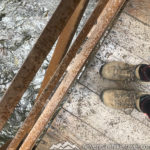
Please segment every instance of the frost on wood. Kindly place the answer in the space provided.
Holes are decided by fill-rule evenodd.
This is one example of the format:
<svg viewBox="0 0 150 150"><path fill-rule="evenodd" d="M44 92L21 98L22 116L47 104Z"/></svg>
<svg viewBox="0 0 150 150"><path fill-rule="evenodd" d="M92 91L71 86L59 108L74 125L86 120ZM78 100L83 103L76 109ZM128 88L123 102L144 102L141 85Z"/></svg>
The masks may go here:
<svg viewBox="0 0 150 150"><path fill-rule="evenodd" d="M16 74L23 63L29 52L32 48L36 40L39 36L44 27L58 5L60 0L30 0L31 1L25 0L1 0L0 3L0 99L10 84L13 78ZM4 129L0 134L0 145L8 139L13 137L20 126L20 125L24 120L28 113L31 109L33 102L39 88L49 61L51 54L50 54L43 64L33 81L21 100L12 116L9 120ZM93 9L96 5L96 0L91 0L81 22L80 26L77 31L76 34L80 32L85 22L88 18Z"/></svg>

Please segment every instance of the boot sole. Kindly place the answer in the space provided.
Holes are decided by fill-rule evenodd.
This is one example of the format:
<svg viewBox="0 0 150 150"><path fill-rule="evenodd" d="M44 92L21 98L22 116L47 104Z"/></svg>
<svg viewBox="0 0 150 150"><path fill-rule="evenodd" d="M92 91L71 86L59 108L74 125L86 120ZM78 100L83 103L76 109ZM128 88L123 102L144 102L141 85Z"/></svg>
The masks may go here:
<svg viewBox="0 0 150 150"><path fill-rule="evenodd" d="M103 64L100 69L99 72L100 76L104 77L102 75L102 71L105 64Z"/></svg>
<svg viewBox="0 0 150 150"><path fill-rule="evenodd" d="M100 95L101 102L105 103L104 102L103 95L105 91L106 90L103 90Z"/></svg>

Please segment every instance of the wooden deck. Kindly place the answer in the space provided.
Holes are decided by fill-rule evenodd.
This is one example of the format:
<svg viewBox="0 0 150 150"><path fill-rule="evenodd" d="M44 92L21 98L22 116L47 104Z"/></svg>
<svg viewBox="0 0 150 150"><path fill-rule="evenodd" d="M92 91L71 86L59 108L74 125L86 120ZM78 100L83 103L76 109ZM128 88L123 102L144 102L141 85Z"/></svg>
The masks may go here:
<svg viewBox="0 0 150 150"><path fill-rule="evenodd" d="M99 76L99 70L102 64L106 62L109 62L114 60L121 61L133 64L146 63L150 63L150 4L149 0L130 0L130 1L122 12L120 16L107 37L95 57L92 59L82 75L75 83L68 93L65 98L65 102L60 111L54 120L51 127L44 136L37 148L37 150L49 150L53 144L63 143L67 141L72 144L74 144L79 148L83 149L83 145L90 144L97 144L101 146L105 144L108 146L114 144L140 144L150 145L150 120L143 114L134 109L129 109L122 111L118 110L114 110L107 107L102 103L99 96L103 89L111 88L120 89L131 89L143 91L150 91L150 83L141 83L143 82L133 83L115 82L106 80ZM90 149L89 147L84 149ZM109 148L111 150L114 148Z"/></svg>

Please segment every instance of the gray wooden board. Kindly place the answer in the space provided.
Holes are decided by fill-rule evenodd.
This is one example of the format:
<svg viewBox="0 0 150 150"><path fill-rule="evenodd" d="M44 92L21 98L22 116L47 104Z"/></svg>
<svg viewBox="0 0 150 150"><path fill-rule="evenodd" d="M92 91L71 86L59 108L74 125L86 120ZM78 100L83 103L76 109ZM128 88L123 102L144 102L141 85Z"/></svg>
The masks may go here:
<svg viewBox="0 0 150 150"><path fill-rule="evenodd" d="M124 11L136 18L146 24L150 26L150 1L148 0L130 0L126 7Z"/></svg>
<svg viewBox="0 0 150 150"><path fill-rule="evenodd" d="M84 86L78 83L74 87L72 92L68 98L66 103L64 104L64 108L68 111L72 113L79 118L88 124L93 128L96 129L101 132L108 137L119 143L124 144L149 144L150 140L149 136L150 128L148 127L144 124L140 122L136 119L130 116L119 110L115 110L107 107L102 103L100 97Z"/></svg>
<svg viewBox="0 0 150 150"><path fill-rule="evenodd" d="M135 110L127 112L127 114L122 111L114 110L106 107L100 100L99 96L104 89L112 88L119 89L123 89L143 91L150 91L150 83L138 82L116 82L107 80L102 78L99 74L99 70L102 65L107 62L116 61L121 61L132 64L136 65L142 63L149 63L150 58L149 54L150 38L150 28L146 26L142 23L124 13L122 13L118 20L112 29L110 33L105 41L94 59L91 62L87 68L84 72L79 82L82 83L76 85L73 89L73 91L67 99L68 103L64 104L64 108L71 112L78 117L85 121L92 126L103 133L112 138L116 141L122 143L130 143L149 144L149 126L148 128L149 121L144 114L139 112Z"/></svg>
<svg viewBox="0 0 150 150"><path fill-rule="evenodd" d="M128 52L129 52L127 56L131 57L132 56L136 56L140 58L144 61L148 63L150 63L150 27L147 26L133 18L124 13L122 13L120 17L118 19L116 23L113 27L108 36L106 41L109 46L105 48L109 49L110 47L114 47L114 50L116 45L118 45L124 49ZM101 52L100 50L99 53ZM129 55L130 54L131 54L131 56Z"/></svg>
<svg viewBox="0 0 150 150"><path fill-rule="evenodd" d="M101 67L105 62L104 60L101 60L95 57L90 63L85 71L82 76L79 82L84 85L91 89L94 92L100 95L103 90L108 89L124 89L129 90L146 91L150 91L150 83L146 82L134 81L132 82L128 81L124 82L118 81L113 81L105 79L104 78L100 76L99 71ZM113 55L111 58L112 62L114 60L116 60L116 58L113 59ZM120 56L120 60L118 61L123 61ZM136 59L137 61L139 60L137 59ZM136 65L136 60L135 63Z"/></svg>
<svg viewBox="0 0 150 150"><path fill-rule="evenodd" d="M64 137L59 135L57 131L58 130L53 129L55 128L50 127L40 142L40 143L37 148L37 150L49 150L52 145L55 144L60 143L65 141L65 138Z"/></svg>
<svg viewBox="0 0 150 150"><path fill-rule="evenodd" d="M45 141L49 144L48 147L52 145L66 140L73 143L82 149L81 146L87 143L102 144L116 143L127 144L150 144L150 130L149 119L142 113L134 109L124 110L115 110L107 107L101 102L100 93L105 89L124 89L142 91L150 91L150 83L139 82L122 82L118 81L116 82L104 79L99 75L99 70L102 65L107 62L116 61L120 61L136 65L142 63L150 63L150 37L149 16L145 13L149 11L148 8L149 4L146 6L146 10L144 10L145 7L138 4L139 0L131 0L120 16L102 45L100 49L96 55L91 61L83 73L78 83L73 85L73 86L69 91L65 98L66 102L64 103L63 108L56 117L53 122L52 125L53 128L50 128L39 145L43 142L43 150L47 149L43 141ZM147 4L148 0L142 0L143 4ZM134 10L130 9L134 6ZM140 9L139 13L136 12Z"/></svg>
<svg viewBox="0 0 150 150"><path fill-rule="evenodd" d="M82 76L79 82L83 85L87 87L92 91L98 95L100 95L103 90L108 89L128 89L134 90L134 89L138 91L145 91L149 92L150 90L150 83L144 82L116 82L107 80L102 78L99 74L99 70L101 66L104 62L99 59L95 57L90 63L85 71ZM132 113L132 109L128 109L123 111L127 114L132 114L133 117L134 117L145 124L150 126L149 122L150 123L148 118L143 113L139 112L136 110ZM113 57L111 57L111 60L114 60L117 58L113 59ZM139 60L137 59L136 59L137 61ZM136 60L135 63L137 63ZM123 59L122 60L123 62Z"/></svg>
<svg viewBox="0 0 150 150"><path fill-rule="evenodd" d="M52 124L52 128L49 128L49 129L41 141L37 148L39 150L49 150L53 144L57 145L58 144L66 142L68 142L72 144L75 144L78 148L83 149L87 149L88 144L92 144L94 145L98 144L102 145L106 144L107 145L111 144L115 144L115 142L107 137L102 133L91 127L82 121L65 110L63 109L61 109L61 110L55 119Z"/></svg>

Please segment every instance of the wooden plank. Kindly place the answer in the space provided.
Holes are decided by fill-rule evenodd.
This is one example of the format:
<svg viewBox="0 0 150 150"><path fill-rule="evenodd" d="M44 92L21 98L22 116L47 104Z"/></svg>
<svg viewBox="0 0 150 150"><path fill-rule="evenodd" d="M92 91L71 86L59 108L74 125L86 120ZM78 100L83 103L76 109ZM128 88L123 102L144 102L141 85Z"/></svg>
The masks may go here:
<svg viewBox="0 0 150 150"><path fill-rule="evenodd" d="M54 129L49 128L49 129L38 146L37 149L38 150L49 150L52 145L55 144L63 143L64 141L68 141L74 144L78 147L82 149L87 144L99 145L110 144L115 144L115 142L108 138L100 132L94 129L88 125L66 111L62 109L54 120L52 124L52 128Z"/></svg>
<svg viewBox="0 0 150 150"><path fill-rule="evenodd" d="M52 145L55 144L62 143L66 141L66 139L69 143L70 141L69 140L63 137L64 136L60 134L54 127L50 127L40 142L37 147L36 150L49 150Z"/></svg>
<svg viewBox="0 0 150 150"><path fill-rule="evenodd" d="M118 143L123 144L146 144L148 145L150 141L149 136L150 128L145 125L129 115L128 115L123 112L119 110L115 110L105 106L101 101L100 96L94 93L90 90L80 84L76 84L72 89L71 93L66 100L68 100L67 101L63 107L68 111L82 120L88 124L95 129L101 132L112 139Z"/></svg>
<svg viewBox="0 0 150 150"><path fill-rule="evenodd" d="M66 1L62 1L58 7L50 20L42 33L40 37L37 41L32 50L29 54L27 58L16 76L9 87L5 94L0 101L0 130L1 130L10 116L11 114L14 110L17 104L30 83L44 60L51 49L53 45L69 19L76 7L79 2L79 0L64 0Z"/></svg>
<svg viewBox="0 0 150 150"><path fill-rule="evenodd" d="M18 131L16 135L13 140L9 146L10 148L15 147L21 142L21 138L22 140L32 128L41 112L42 109L45 104L45 102L48 98L51 93L67 68L69 64L76 54L78 50L88 34L91 28L92 28L96 21L99 15L102 11L105 5L107 4L108 0L102 0L104 1L99 1L99 2L96 7L92 14L85 25L80 33L72 46L69 51L65 56L64 59L57 69L56 73L55 74L52 79L52 80L49 81L47 86L44 90L42 94L36 102L32 109L32 110L29 115L29 117L27 117L23 125Z"/></svg>
<svg viewBox="0 0 150 150"><path fill-rule="evenodd" d="M126 82L114 81L116 82L109 80L105 79L100 76L99 71L101 67L105 62L106 64L106 60L111 62L112 61L118 61L119 58L119 61L124 61L124 60L118 57L118 58L113 57L113 55L111 55L107 60L107 56L109 56L109 53L104 53L102 50L102 57L100 57L105 59L99 60L101 59L94 58L89 65L87 69L86 69L81 77L79 82L87 87L95 93L99 95L100 95L103 90L108 89L116 89L133 90L149 92L150 90L150 83L148 82L136 82L124 81ZM127 109L123 110L126 114L131 114L133 110L134 109ZM135 60L135 64L140 61L138 58L137 59L133 59ZM120 52L119 49L118 49L114 49L117 51L118 50L118 53ZM108 43L107 46L109 46ZM108 51L107 47L105 50L107 49ZM144 115L143 112L142 115ZM104 50L103 47L102 49ZM121 52L123 52L122 50Z"/></svg>
<svg viewBox="0 0 150 150"><path fill-rule="evenodd" d="M126 50L125 48L118 45L120 43L115 43L111 40L113 37L113 35L111 39L106 39L99 52L97 55L98 58L102 59L102 61L98 59L95 58L90 64L88 68L83 75L80 81L81 83L85 85L93 91L99 94L100 94L103 89L106 88L112 88L110 87L116 88L121 86L121 83L116 84L113 82L109 82L105 84L104 78L101 82L101 79L99 75L99 69L104 62L109 61L117 60L133 64L145 63L148 61L138 57L142 54L142 56L147 55L142 53L142 50L140 51L136 51L136 49L129 51L129 49ZM101 107L99 107L98 102L96 103L95 100L100 98L88 91L84 92L85 86L80 86L82 87L78 89L75 88L73 92L71 94L69 91L70 95L68 99L67 97L68 104L67 102L64 107L69 111L81 118L84 121L90 121L88 122L92 127L93 125L93 121L95 124L95 120L99 120L97 124L101 124L100 120L101 116L97 114L98 117L94 119L90 120L87 120L91 117L87 117L93 115L97 113L97 109L101 109ZM134 144L134 141L137 140L136 137L139 137L139 132L137 136L136 133L141 129L137 129L136 127L141 126L141 123L135 119L127 115L128 116L126 119L126 114L122 116L123 112L121 111L117 111L115 110L116 113L114 114L114 111L107 111L111 114L107 114L109 115L112 114L116 115L116 118L109 121L110 124L109 128L111 128L118 122L120 117L123 117L124 122L125 126L120 128L119 127L119 132L120 132L122 128L124 133L126 137L127 143ZM149 120L143 115L144 114L136 111L137 110L132 110L134 111L130 114L135 117L145 124L147 125L149 124ZM131 36L133 35L135 31L139 32L143 30L141 36L145 32L146 32L150 33L148 32L149 28L146 28L146 31L144 31L145 27L143 28L141 24L140 27L140 31L136 30L132 33L129 35ZM63 128L62 122L59 119L57 124L59 124L59 130L62 130ZM131 134L127 131L131 123L132 127L132 130ZM140 86L141 89L146 89L150 89L146 87L147 83L146 84ZM146 133L145 129L144 132L141 130L140 134L142 135L143 134L143 141L145 138L144 134ZM139 25L138 21L134 21L132 20L129 22L135 22L132 24L136 25ZM112 133L111 131L110 138L112 134L115 133L117 134L118 130L117 128ZM133 133L135 133L131 138L130 135L128 140L127 138L127 134L131 135L132 131ZM106 113L103 117L104 117L109 120ZM131 26L131 30L135 29L134 28L136 26ZM128 141L135 138L132 143ZM103 131L107 132L106 127ZM103 128L102 125L100 131L104 129ZM95 109L96 105L98 105L97 107L96 111ZM138 37L141 34L137 33ZM87 111L85 107L89 108ZM101 113L103 113L103 109L102 108ZM96 130L98 127L98 125L96 125ZM121 133L121 137L124 136ZM149 84L148 82L148 87L150 87ZM68 133L73 131L72 130L68 132ZM93 99L95 101L92 103ZM148 135L146 134L146 135L148 139ZM142 142L142 137L139 141L141 140ZM92 98L89 96L92 95ZM120 122L122 122L123 122L122 119ZM130 20L130 16L128 19ZM132 119L134 120L132 123ZM68 123L66 126L68 127ZM121 32L121 29L120 31L117 32ZM137 41L136 39L135 44ZM121 114L121 116L118 115ZM129 33L131 32L130 30ZM101 86L103 85L104 87ZM122 127L121 123L120 124ZM142 125L143 128L144 126Z"/></svg>
<svg viewBox="0 0 150 150"><path fill-rule="evenodd" d="M71 112L75 115L82 119L83 121L87 122L93 127L93 121L95 124L95 120L97 120L97 124L94 128L98 129L102 132L104 130L103 134L107 133L107 129L106 128L110 129L117 124L119 125L118 129L117 127L112 131L111 132L110 137L114 139L115 141L117 135L119 136L118 138L122 139L122 136L124 137L121 133L117 133L122 131L125 134L125 138L123 138L124 142L132 144L137 143L137 138L140 137L139 143L146 138L147 140L148 136L148 133L147 135L146 130L138 129L139 126L148 128L142 124L138 121L136 119L138 119L142 122L147 125L149 124L149 120L141 113L134 110L131 114L135 119L131 117L129 115L125 115L122 111L118 111L107 108L107 110L103 112L103 108L98 114L98 109L102 109L101 108L99 104L99 97L95 94L88 90L86 91L84 86L80 85L80 87L75 88L70 94L69 98L65 98L67 99L68 103L65 104L64 108ZM109 82L105 80L100 78L99 73L99 69L104 62L109 61L117 60L133 64L145 63L148 61L141 58L137 56L139 53L139 56L142 54L142 56L147 55L142 53L142 50L140 51L136 51L136 49L129 51L129 49L126 50L125 48L118 45L120 43L116 43L112 41L113 35L111 39L106 39L99 52L96 56L102 60L100 60L95 58L89 65L88 69L85 71L80 81L81 83L85 85L89 88L96 93L100 94L103 89L108 88L112 88L110 87L116 88L121 86L121 83L115 83L111 81L109 81ZM65 116L63 115L60 117L57 116L58 120L55 126L56 126L56 128L58 123L58 128L60 131L64 128L63 121L60 121L60 118ZM141 36L145 32L146 32L150 33L148 32L149 28L146 28L146 31L144 31L145 27L143 28L141 24L140 27L140 31L136 30L135 29L133 33L130 34L131 37L133 35L135 31L139 32L143 30ZM108 123L104 123L102 127L99 127L101 123L101 116L105 117L108 121ZM149 91L149 83L145 85L146 84L140 83L143 84L140 88L141 89L148 89ZM95 119L90 119L89 115L90 116L95 115L93 114L97 114L95 118L93 117ZM112 119L112 118L107 116L109 116L113 114L117 116L116 117ZM134 22L135 24L133 25L139 25L140 23L135 22L132 20L129 22ZM67 127L67 129L69 125L68 125L65 120L64 123ZM131 30L133 30L134 26L131 26ZM131 133L135 133L134 134L131 138ZM68 133L72 132L72 130L69 130ZM124 118L123 120L119 120L120 118ZM107 127L103 130L103 126ZM115 132L117 134L113 136L112 136ZM137 33L138 37L141 34ZM106 111L110 112L107 115ZM143 139L142 139L141 135L143 135ZM76 135L77 132L73 133ZM121 41L124 42L124 39ZM131 128L128 127L131 125ZM128 133L129 135L129 140L128 137ZM128 19L130 20L130 16ZM147 138L145 136L146 133ZM94 108L97 107L97 109ZM129 33L131 32L130 30ZM137 39L135 42L136 43ZM106 84L104 83L107 82ZM103 115L100 114L102 113ZM120 116L118 115L121 114ZM64 119L67 120L69 119ZM110 119L111 121L108 120ZM126 131L129 130L131 131ZM109 135L110 131L108 134Z"/></svg>
<svg viewBox="0 0 150 150"><path fill-rule="evenodd" d="M130 0L127 5L124 11L126 12L130 15L136 18L149 26L150 26L150 1L148 0Z"/></svg>
<svg viewBox="0 0 150 150"><path fill-rule="evenodd" d="M108 52L104 53L102 50L102 57L100 57L104 59L100 59L94 58L90 64L89 63L88 69L85 70L81 78L80 77L80 82L84 85L86 86L94 92L100 95L101 92L105 89L120 89L133 90L135 89L139 91L143 91L143 90L148 92L150 85L150 83L140 82L132 82L128 81L123 82L119 81L114 81L105 79L100 76L99 71L102 65L107 62L110 61L123 61L123 59L115 57L113 57L113 53L110 57ZM140 60L136 59L134 59L135 61L135 63L140 62ZM115 49L116 51L119 49ZM106 57L109 56L109 58ZM118 53L120 52L119 50ZM123 52L122 50L121 52ZM116 54L115 52L114 54ZM103 46L102 47L103 49ZM142 63L142 60L141 61Z"/></svg>
<svg viewBox="0 0 150 150"><path fill-rule="evenodd" d="M150 52L148 48L149 46L150 34L149 36L150 28L146 26L127 15L123 13L122 13L120 17L112 29L112 30L102 45L96 56L98 59L95 58L91 63L81 79L80 82L88 87L93 91L98 94L100 94L103 89L109 88L117 88L117 86L113 85L112 84L113 81L106 81L99 76L99 70L102 64L113 61L120 61L136 65L139 64L145 63L149 63L150 58L149 55ZM143 91L148 92L150 91L150 83L146 82L132 82L128 84L126 89L135 89L139 91ZM142 122L146 125L149 126L149 119L142 113L134 109L132 113L132 109L126 112L129 114L131 113L131 116ZM124 86L120 84L119 83L118 88L123 90ZM119 82L115 82L116 84Z"/></svg>
<svg viewBox="0 0 150 150"><path fill-rule="evenodd" d="M150 61L150 27L149 27L145 25L133 18L124 13L122 13L118 19L118 20L114 26L113 27L107 38L111 40L114 44L115 42L117 46L118 45L122 47L127 51L132 54L141 58L147 62L148 64Z"/></svg>
<svg viewBox="0 0 150 150"><path fill-rule="evenodd" d="M136 65L142 63L149 63L145 59L138 56L139 54L137 50L138 49L136 49L129 51L119 45L119 43L113 42L112 39L108 38L106 38L97 54L96 53L96 57L100 59L102 61L106 62L117 61L121 61L127 63Z"/></svg>
<svg viewBox="0 0 150 150"><path fill-rule="evenodd" d="M46 86L49 80L51 79L55 72L63 57L65 55L72 40L75 32L81 19L85 9L89 1L90 0L81 0L78 6L73 14L69 20L67 24L61 33L58 40L55 50L51 59L48 67L43 81L37 97L36 99L38 99L41 94L43 90Z"/></svg>
<svg viewBox="0 0 150 150"><path fill-rule="evenodd" d="M101 38L109 25L112 21L123 4L124 4L125 0L119 0L117 1L109 0L106 6L100 15L97 20L97 24L93 27L94 29L90 36L86 43L83 45L82 50L79 54L77 54L73 61L73 63L71 64L69 69L61 83L43 111L43 112L28 135L24 142L20 148L20 150L23 149L23 150L32 148L35 142L41 133L48 122L49 121L59 105L61 103L62 99L82 68L93 51L92 51L100 38Z"/></svg>

